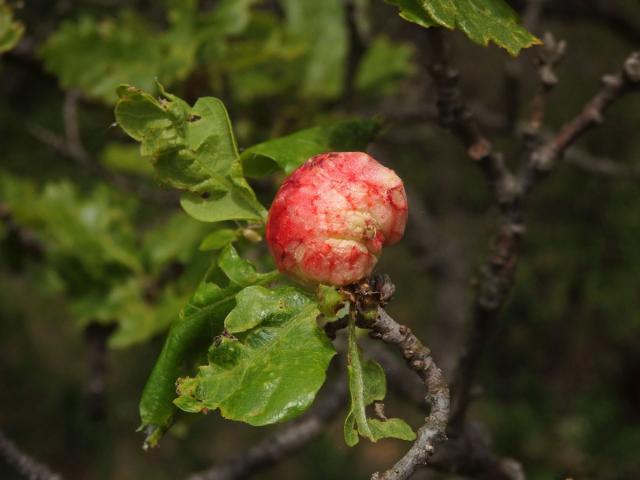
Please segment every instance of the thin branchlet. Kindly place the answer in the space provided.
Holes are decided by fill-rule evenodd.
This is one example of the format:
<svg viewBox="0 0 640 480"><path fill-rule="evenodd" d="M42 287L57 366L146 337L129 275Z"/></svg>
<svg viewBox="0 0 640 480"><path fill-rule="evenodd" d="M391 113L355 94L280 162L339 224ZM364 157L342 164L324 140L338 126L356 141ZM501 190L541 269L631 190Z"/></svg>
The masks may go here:
<svg viewBox="0 0 640 480"><path fill-rule="evenodd" d="M554 70L565 53L566 44L547 35L545 46L539 47L537 74L540 86L532 103L532 111L523 139L522 167L519 174L512 174L502 156L494 152L490 141L483 133L470 108L464 103L458 84L458 73L451 65L447 48L441 29L435 29L429 34L433 61L428 69L435 83L440 125L454 134L466 148L470 159L481 166L500 212L501 221L490 247L489 261L481 268L477 282L470 336L459 362L453 384L453 395L450 433L463 428L466 411L471 399L472 387L480 360L487 344L495 332L498 321L498 313L513 286L522 238L525 232L524 214L526 202L532 189L552 170L568 149L572 145L587 132L603 121L605 111L623 95L640 89L640 52L634 52L626 59L619 73L603 77L603 86L578 114L544 142L540 140L545 111L553 88L558 80Z"/></svg>
<svg viewBox="0 0 640 480"><path fill-rule="evenodd" d="M62 476L54 472L46 465L22 450L0 430L0 456L19 473L25 478L29 480L63 480Z"/></svg>

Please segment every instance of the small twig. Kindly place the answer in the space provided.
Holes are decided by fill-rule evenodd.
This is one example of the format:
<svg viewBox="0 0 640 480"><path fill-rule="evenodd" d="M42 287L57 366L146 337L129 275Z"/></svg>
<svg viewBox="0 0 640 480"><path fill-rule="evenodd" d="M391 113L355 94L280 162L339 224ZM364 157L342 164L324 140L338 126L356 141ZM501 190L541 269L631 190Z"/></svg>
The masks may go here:
<svg viewBox="0 0 640 480"><path fill-rule="evenodd" d="M521 180L524 194L528 192L543 178L552 170L568 148L587 132L604 121L604 114L611 105L625 94L640 88L640 51L632 53L625 61L622 69L618 74L606 75L602 78L603 85L601 89L585 106L580 113L562 127L552 139L542 145L533 152Z"/></svg>
<svg viewBox="0 0 640 480"><path fill-rule="evenodd" d="M542 16L543 11L545 4L548 0L526 0L526 6L522 15L522 24L524 28L530 31L535 31Z"/></svg>
<svg viewBox="0 0 640 480"><path fill-rule="evenodd" d="M324 325L324 330L328 338L332 340L335 340L338 331L343 329L347 327L349 321L349 317L350 316L346 315L336 320L328 322Z"/></svg>
<svg viewBox="0 0 640 480"><path fill-rule="evenodd" d="M491 449L489 433L477 422L468 422L459 435L446 442L430 460L429 466L436 470L466 477L496 480L524 480L525 478L522 467L515 459L501 458L495 455Z"/></svg>
<svg viewBox="0 0 640 480"><path fill-rule="evenodd" d="M608 158L602 158L596 157L584 151L572 147L565 155L565 162L589 172L611 178L637 180L640 176L640 165L629 165L621 164Z"/></svg>
<svg viewBox="0 0 640 480"><path fill-rule="evenodd" d="M508 169L501 155L494 153L490 142L483 134L471 111L462 100L458 84L458 72L449 65L447 48L440 30L435 28L430 37L434 63L429 68L434 79L438 95L438 106L441 126L453 132L467 148L468 156L481 166L502 215L502 223L491 247L490 259L482 269L475 297L472 330L467 347L459 361L453 385L453 397L450 430L454 431L463 425L466 408L470 400L471 387L482 352L492 334L497 313L504 301L513 283L513 277L517 263L520 239L524 231L520 198L520 189L515 176Z"/></svg>
<svg viewBox="0 0 640 480"><path fill-rule="evenodd" d="M385 472L379 472L372 475L372 480L403 480L411 477L418 467L425 465L430 457L434 454L436 446L446 439L446 428L449 415L449 390L440 370L432 359L430 350L421 343L409 328L397 323L382 307L378 307L377 316L373 322L364 321L361 325L372 330L372 336L390 344L396 345L401 351L408 365L424 382L426 389L426 402L432 408L424 424L417 432L417 438L411 448L395 465Z"/></svg>
<svg viewBox="0 0 640 480"><path fill-rule="evenodd" d="M557 41L551 33L547 32L544 36L544 41L543 45L538 47L535 62L537 66L537 73L539 81L539 86L532 102L529 122L525 130L525 134L531 142L537 141L539 133L543 123L545 113L551 92L558 82L557 76L555 72L555 68L563 58L566 51L566 41ZM528 143L525 137L525 146Z"/></svg>
<svg viewBox="0 0 640 480"><path fill-rule="evenodd" d="M428 466L442 472L494 480L524 480L524 474L521 466L515 459L501 458L492 452L489 434L478 422L466 422L456 435L443 443L429 461ZM418 382L412 382L412 372L406 368L402 361L386 348L378 342L364 343L363 348L367 356L376 360L382 365L386 373L390 388L403 399L419 409L425 408L424 389L418 387Z"/></svg>
<svg viewBox="0 0 640 480"><path fill-rule="evenodd" d="M439 365L446 378L450 379L455 365L462 340L462 334L467 315L467 305L466 300L469 283L468 276L468 259L465 251L456 239L447 234L423 207L424 202L416 192L406 189L410 205L408 226L406 236L409 246L420 268L430 274L438 286L434 303L434 314L431 344L439 360Z"/></svg>
<svg viewBox="0 0 640 480"><path fill-rule="evenodd" d="M62 476L54 472L46 465L42 463L20 449L17 445L4 435L0 429L0 455L7 463L13 467L24 477L29 480L62 480Z"/></svg>
<svg viewBox="0 0 640 480"><path fill-rule="evenodd" d="M505 110L505 118L504 127L508 127L510 132L514 132L516 128L520 111L523 70L524 70L523 59L528 58L526 53L515 58L511 58L506 61L504 70ZM527 0L522 15L522 24L524 28L532 32L536 31L539 23L542 16L545 0Z"/></svg>
<svg viewBox="0 0 640 480"><path fill-rule="evenodd" d="M554 17L565 21L569 20L573 22L582 19L595 23L604 25L607 29L611 33L625 39L631 43L636 45L640 43L640 24L635 16L626 14L616 7L620 2L613 2L609 0L592 0L587 2L583 0L563 0L561 1L548 1L545 12L550 17Z"/></svg>
<svg viewBox="0 0 640 480"><path fill-rule="evenodd" d="M96 421L103 420L106 416L107 412L106 391L106 381L108 366L107 341L116 328L116 323L104 324L94 321L88 324L84 331L85 339L88 350L88 359L87 402L90 418Z"/></svg>
<svg viewBox="0 0 640 480"><path fill-rule="evenodd" d="M76 90L72 90L66 93L63 106L63 116L65 128L66 140L65 144L75 160L82 166L88 166L91 160L83 145L80 133L78 118L78 103L81 97L81 93Z"/></svg>
<svg viewBox="0 0 640 480"><path fill-rule="evenodd" d="M484 351L495 331L498 317L498 313L513 285L515 272L517 266L521 239L524 232L522 225L506 219L501 225L497 234L492 243L489 261L482 268L477 283L473 314L473 321L467 345L459 360L453 385L454 393L450 425L453 430L460 428L463 424L468 406L472 399L471 391L480 360Z"/></svg>
<svg viewBox="0 0 640 480"><path fill-rule="evenodd" d="M229 461L205 471L190 475L186 480L237 480L246 478L257 472L282 460L303 447L320 435L327 425L345 405L347 400L346 383L342 376L329 385L321 394L312 410L299 419L292 422Z"/></svg>
<svg viewBox="0 0 640 480"><path fill-rule="evenodd" d="M505 205L512 202L515 194L515 179L508 169L501 154L494 152L491 142L484 136L472 112L462 101L458 84L459 73L449 65L447 58L447 46L442 35L441 29L429 29L428 32L433 59L429 70L434 80L438 97L437 103L440 125L458 137L467 150L467 155L481 167L499 205Z"/></svg>
<svg viewBox="0 0 640 480"><path fill-rule="evenodd" d="M450 438L439 447L434 455L429 460L428 466L438 471L477 478L497 480L524 480L524 474L521 466L515 459L499 458L492 450L488 433L478 422L466 422L455 437ZM425 405L424 390L418 387L417 382L412 382L411 371L385 347L378 342L362 345L367 356L376 360L382 365L386 373L390 388L403 399L419 409L423 409Z"/></svg>
<svg viewBox="0 0 640 480"><path fill-rule="evenodd" d="M78 104L82 97L81 93L76 90L70 90L65 96L62 112L64 128L64 135L60 135L37 124L27 125L27 130L31 135L42 143L50 147L64 157L69 159L123 191L129 193L133 193L153 202L170 205L176 205L177 197L175 193L159 191L155 188L149 189L125 176L110 171L102 166L99 161L91 156L87 151L82 141L81 132L78 119Z"/></svg>
<svg viewBox="0 0 640 480"><path fill-rule="evenodd" d="M440 124L458 136L473 160L479 160L494 194L496 202L502 214L501 225L492 245L489 262L483 268L478 282L474 307L474 318L467 348L461 357L453 387L454 394L450 427L452 433L463 426L466 411L471 399L471 389L481 356L496 328L498 313L513 285L522 235L525 231L523 218L525 201L531 189L554 164L577 138L596 125L606 108L623 94L637 87L640 82L640 53L634 53L626 61L622 72L617 75L607 76L604 87L575 119L567 124L552 140L533 150L525 158L526 166L519 178L512 175L500 157L492 152L491 144L482 134L472 114L461 100L457 80L457 72L448 64L446 47L440 30L435 28L431 35L434 64L430 69L437 87ZM543 96L547 95L555 80L552 70L564 51L564 45L555 44L546 59L547 68L542 71L545 84ZM542 118L542 107L535 119L535 134L539 131Z"/></svg>
<svg viewBox="0 0 640 480"><path fill-rule="evenodd" d="M349 39L349 43L348 56L346 64L346 70L344 78L344 88L343 92L344 102L348 110L353 110L356 102L356 75L362 59L367 49L357 25L357 2L353 0L345 0L345 14Z"/></svg>
<svg viewBox="0 0 640 480"><path fill-rule="evenodd" d="M39 260L43 258L45 254L45 248L43 244L31 230L25 228L17 223L13 217L10 207L0 202L0 220L5 226L9 239L14 241L20 249L22 249L35 259Z"/></svg>

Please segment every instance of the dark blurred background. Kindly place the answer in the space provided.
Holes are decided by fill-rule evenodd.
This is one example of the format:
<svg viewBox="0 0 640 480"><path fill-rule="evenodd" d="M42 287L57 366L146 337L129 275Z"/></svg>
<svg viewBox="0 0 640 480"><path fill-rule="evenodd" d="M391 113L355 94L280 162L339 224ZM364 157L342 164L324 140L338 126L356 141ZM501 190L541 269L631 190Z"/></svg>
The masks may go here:
<svg viewBox="0 0 640 480"><path fill-rule="evenodd" d="M389 311L429 345L448 376L452 373L467 331L475 279L498 221L485 180L453 136L437 127L433 86L427 74L427 38L423 30L398 18L394 7L379 0L230 0L206 1L34 0L7 3L26 30L16 46L0 55L0 428L18 445L70 479L174 479L232 457L272 430L221 420L217 414L182 420L154 451L142 452L136 405L167 328L207 267L207 254L196 247L210 227L190 220L181 212L174 194L157 186L134 146L114 124L115 87L126 82L153 91L156 78L170 91L190 101L209 94L224 99L241 147L340 118L380 115L387 125L368 151L400 174L409 189L412 214L405 240L384 253L377 271L390 273L398 289ZM501 314L500 327L484 357L471 417L485 425L497 454L518 459L530 479L640 479L640 95L629 95L609 110L605 123L584 138L531 199L527 216L528 228L515 286ZM563 0L543 2L542 17L533 32L567 40L568 48L549 107L545 128L551 131L576 114L598 88L601 75L617 71L628 54L640 45L640 1ZM517 159L519 133L537 84L530 50L516 60L497 47L481 48L458 32L447 32L465 96L497 148ZM343 444L341 417L302 452L259 474L255 478L358 479L392 464L408 446L401 441L362 442L351 450ZM390 391L390 409L401 412L417 427L422 413ZM282 177L278 177L252 183L267 205ZM0 479L20 478L0 460ZM454 478L423 471L416 478ZM512 6L522 12L527 2L514 0Z"/></svg>

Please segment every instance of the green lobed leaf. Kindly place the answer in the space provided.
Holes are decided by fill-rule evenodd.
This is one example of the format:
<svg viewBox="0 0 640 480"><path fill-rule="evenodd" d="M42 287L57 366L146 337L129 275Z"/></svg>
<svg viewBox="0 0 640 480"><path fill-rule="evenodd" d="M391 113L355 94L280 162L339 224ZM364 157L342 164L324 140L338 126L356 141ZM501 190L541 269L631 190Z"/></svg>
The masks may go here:
<svg viewBox="0 0 640 480"><path fill-rule="evenodd" d="M523 49L542 42L519 24L518 16L504 0L387 0L387 2L400 8L400 15L407 20L428 27L439 25L451 29L457 28L463 31L472 41L485 46L491 41L508 51L511 55L516 56Z"/></svg>
<svg viewBox="0 0 640 480"><path fill-rule="evenodd" d="M199 99L193 108L176 96L163 92L162 98L158 99L140 89L125 85L118 89L119 100L115 108L116 121L128 135L141 142L140 152L143 157L150 158L159 180L167 185L183 190L181 204L184 210L195 219L206 222L215 222L234 219L253 220L265 220L266 211L256 198L254 193L244 178L235 140L226 110L222 102L218 98L207 97Z"/></svg>
<svg viewBox="0 0 640 480"><path fill-rule="evenodd" d="M329 362L336 352L316 320L319 313L316 303L295 288L285 287L269 290L259 286L249 286L237 294L237 305L225 319L225 332L209 349L209 365L200 367L196 377L180 378L177 389L179 396L174 403L187 412L205 412L219 408L225 418L241 421L254 425L266 425L291 419L305 411L311 404L317 392L324 382Z"/></svg>
<svg viewBox="0 0 640 480"><path fill-rule="evenodd" d="M255 177L265 175L280 169L289 174L311 157L318 154L331 151L363 151L381 129L381 123L376 120L368 120L347 120L328 125L315 127L299 131L286 136L258 144L247 149L242 153L241 157L246 175Z"/></svg>
<svg viewBox="0 0 640 480"><path fill-rule="evenodd" d="M116 86L126 82L131 82L146 90L154 89L157 79L168 85L185 77L194 66L197 44L191 32L183 32L184 27L178 23L183 17L177 16L170 25L171 32L157 32L142 16L126 11L116 18L106 18L99 20L85 15L76 21L67 21L49 37L40 50L40 54L47 69L58 77L63 87L81 89L87 95L111 104L116 101Z"/></svg>
<svg viewBox="0 0 640 480"><path fill-rule="evenodd" d="M13 10L6 4L4 0L0 0L0 53L8 51L15 47L24 34L25 27L23 23L13 19Z"/></svg>
<svg viewBox="0 0 640 480"><path fill-rule="evenodd" d="M236 304L235 296L251 281L257 284L265 284L277 277L277 272L258 274L252 266L247 266L248 262L239 257L232 246L228 246L215 263L217 275L212 275L201 283L194 295L173 323L160 354L145 386L139 406L141 421L141 428L148 434L144 446L151 447L156 445L164 432L170 427L174 414L175 383L184 368L205 352L214 337L222 332L224 319ZM212 281L213 277L217 282Z"/></svg>
<svg viewBox="0 0 640 480"><path fill-rule="evenodd" d="M377 362L370 360L364 361L358 344L355 323L352 319L349 324L348 331L349 336L348 345L348 363L349 387L351 400L350 409L344 424L344 434L346 445L353 446L359 442L359 435L369 438L373 443L383 438L397 438L405 440L415 440L415 434L409 425L398 417L384 420L372 419L367 417L366 407L374 402L383 400L386 393L386 379L383 369Z"/></svg>

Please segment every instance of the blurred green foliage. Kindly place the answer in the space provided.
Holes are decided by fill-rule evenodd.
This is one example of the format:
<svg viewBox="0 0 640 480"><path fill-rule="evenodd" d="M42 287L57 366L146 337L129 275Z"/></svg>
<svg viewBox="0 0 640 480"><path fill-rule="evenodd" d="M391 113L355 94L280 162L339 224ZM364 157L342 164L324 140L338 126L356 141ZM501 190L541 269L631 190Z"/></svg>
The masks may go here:
<svg viewBox="0 0 640 480"><path fill-rule="evenodd" d="M24 25L20 22L13 19L13 12L11 7L6 4L5 0L0 0L0 53L10 50L18 43L24 32Z"/></svg>

